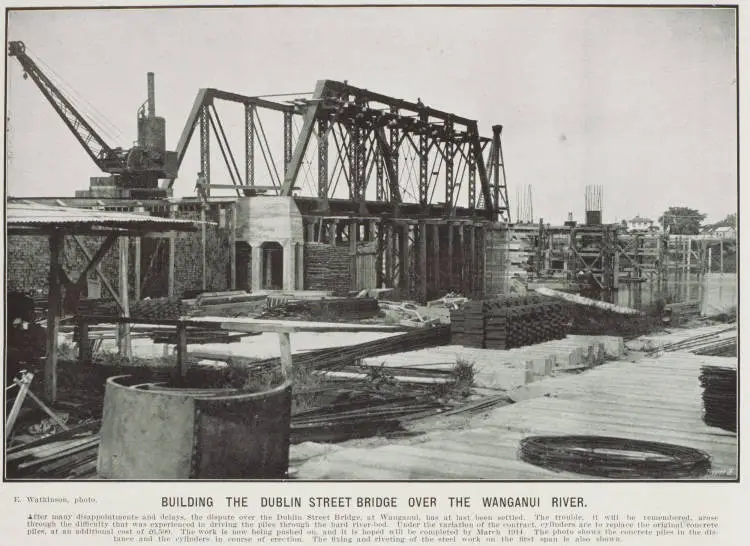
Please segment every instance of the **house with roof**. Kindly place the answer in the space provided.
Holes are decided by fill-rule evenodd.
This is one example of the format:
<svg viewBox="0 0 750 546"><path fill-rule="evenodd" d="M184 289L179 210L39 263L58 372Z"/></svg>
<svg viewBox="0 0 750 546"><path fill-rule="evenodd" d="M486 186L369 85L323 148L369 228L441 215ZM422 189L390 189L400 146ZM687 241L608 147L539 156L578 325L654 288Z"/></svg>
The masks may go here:
<svg viewBox="0 0 750 546"><path fill-rule="evenodd" d="M625 221L628 231L634 232L641 231L652 231L659 230L660 226L657 224L655 225L654 221L648 218L642 217L639 215L637 215L633 218Z"/></svg>
<svg viewBox="0 0 750 546"><path fill-rule="evenodd" d="M733 226L722 226L718 227L709 227L702 231L702 233L711 237L711 238L730 239L735 239L737 235L736 232L736 228Z"/></svg>

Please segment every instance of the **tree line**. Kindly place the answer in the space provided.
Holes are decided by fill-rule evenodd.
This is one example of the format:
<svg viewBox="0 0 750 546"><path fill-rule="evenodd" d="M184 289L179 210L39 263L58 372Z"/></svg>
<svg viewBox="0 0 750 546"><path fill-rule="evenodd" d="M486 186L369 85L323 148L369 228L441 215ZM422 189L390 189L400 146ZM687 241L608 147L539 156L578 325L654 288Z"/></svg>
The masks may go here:
<svg viewBox="0 0 750 546"><path fill-rule="evenodd" d="M703 225L706 215L695 209L687 207L669 207L659 218L658 220L665 232L673 234L688 235L695 235L699 234L702 228L715 229L721 227L732 227L737 230L737 213L728 214L724 219L716 223Z"/></svg>

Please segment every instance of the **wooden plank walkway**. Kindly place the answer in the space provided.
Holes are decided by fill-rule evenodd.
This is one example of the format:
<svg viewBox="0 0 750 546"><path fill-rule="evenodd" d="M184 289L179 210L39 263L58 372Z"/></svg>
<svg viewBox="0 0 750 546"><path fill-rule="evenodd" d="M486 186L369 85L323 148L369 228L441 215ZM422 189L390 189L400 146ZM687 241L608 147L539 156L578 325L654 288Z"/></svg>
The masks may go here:
<svg viewBox="0 0 750 546"><path fill-rule="evenodd" d="M521 401L472 418L459 430L439 430L426 433L416 438L402 439L378 447L358 448L344 447L307 461L299 467L296 477L303 479L403 479L580 480L593 478L577 474L554 472L525 463L517 455L520 439L532 435L574 435L591 434L670 443L701 449L712 457L712 469L707 479L736 479L738 442L735 434L706 426L702 420L702 391L698 377L703 364L737 366L735 358L711 357L675 352L656 357L647 357L635 362L617 361L574 375L562 375L526 385L511 394Z"/></svg>

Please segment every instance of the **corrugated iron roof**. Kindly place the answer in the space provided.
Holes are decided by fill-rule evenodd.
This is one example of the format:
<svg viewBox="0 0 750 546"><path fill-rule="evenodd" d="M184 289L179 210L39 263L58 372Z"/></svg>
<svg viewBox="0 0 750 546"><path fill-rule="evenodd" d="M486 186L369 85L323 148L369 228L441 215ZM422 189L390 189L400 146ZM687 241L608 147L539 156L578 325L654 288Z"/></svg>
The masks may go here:
<svg viewBox="0 0 750 546"><path fill-rule="evenodd" d="M151 216L144 214L117 212L27 203L8 203L6 210L6 222L9 227L44 227L86 225L125 229L151 229L155 231L190 231L196 229L200 222L188 220Z"/></svg>

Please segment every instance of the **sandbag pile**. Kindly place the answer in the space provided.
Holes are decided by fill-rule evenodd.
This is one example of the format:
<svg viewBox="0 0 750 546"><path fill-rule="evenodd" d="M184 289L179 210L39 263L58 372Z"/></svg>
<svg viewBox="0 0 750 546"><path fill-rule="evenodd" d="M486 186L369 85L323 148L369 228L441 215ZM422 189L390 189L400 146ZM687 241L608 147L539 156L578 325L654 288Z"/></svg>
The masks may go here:
<svg viewBox="0 0 750 546"><path fill-rule="evenodd" d="M555 339L562 339L567 335L568 321L566 305L556 300L536 295L523 296L470 302L462 308L451 311L451 321L452 343L470 347L493 349L507 349L525 346Z"/></svg>

